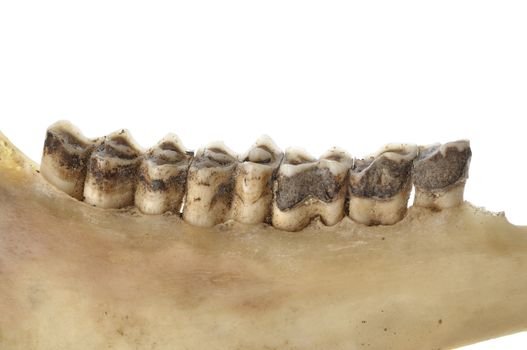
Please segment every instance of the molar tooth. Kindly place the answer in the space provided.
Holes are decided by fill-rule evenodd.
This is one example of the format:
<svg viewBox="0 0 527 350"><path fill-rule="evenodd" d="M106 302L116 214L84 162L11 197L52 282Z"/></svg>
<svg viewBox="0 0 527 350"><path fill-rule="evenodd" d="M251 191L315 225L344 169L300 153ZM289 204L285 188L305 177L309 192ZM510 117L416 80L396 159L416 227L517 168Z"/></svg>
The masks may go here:
<svg viewBox="0 0 527 350"><path fill-rule="evenodd" d="M235 176L234 194L231 212L231 218L237 221L249 224L262 223L270 218L273 193L272 185L277 170L283 157L283 153L268 136L263 136L257 140L250 150L239 158L240 162L236 171Z"/></svg>
<svg viewBox="0 0 527 350"><path fill-rule="evenodd" d="M344 204L346 197L346 181L349 169L352 163L351 157L343 150L333 148L322 156L318 161L304 151L297 149L288 149L278 171L278 175L274 185L274 196L272 218L272 225L280 229L290 231L298 231L308 225L312 218L319 216L324 224L330 226L340 221L344 215Z"/></svg>
<svg viewBox="0 0 527 350"><path fill-rule="evenodd" d="M142 149L133 140L128 131L122 130L113 133L105 137L101 144L94 150L89 160L88 168L84 190L84 201L95 206L105 208L120 208L132 205L134 202L134 197L137 169L141 159Z"/></svg>
<svg viewBox="0 0 527 350"><path fill-rule="evenodd" d="M402 219L406 213L408 200L411 190L411 174L412 164L418 153L418 149L416 145L396 144L388 144L371 157L355 161L354 165L350 172L349 185L349 215L354 221L368 225L393 225Z"/></svg>
<svg viewBox="0 0 527 350"><path fill-rule="evenodd" d="M470 144L468 140L461 140L440 145L438 144L421 148L419 157L415 161L413 167L413 181L415 188L415 197L414 206L425 207L435 209L441 209L456 206L463 202L463 195L465 183L468 177L468 173L471 156Z"/></svg>
<svg viewBox="0 0 527 350"><path fill-rule="evenodd" d="M86 173L87 164L91 153L96 145L96 141L86 138L77 128L67 121L59 121L48 128L46 136L40 170L45 179L56 187L64 192L77 199L82 200Z"/></svg>
<svg viewBox="0 0 527 350"><path fill-rule="evenodd" d="M192 153L185 150L177 135L169 134L162 139L156 146L152 148L145 154L139 167L137 187L135 194L135 204L141 212L148 214L161 214L168 211L175 213L179 213L185 193L187 173L192 157Z"/></svg>
<svg viewBox="0 0 527 350"><path fill-rule="evenodd" d="M195 156L188 171L187 182L187 188L183 213L184 220L196 226L209 227L227 221L233 198L234 175L237 165L237 160L236 155L221 142L217 142L211 144L207 147L198 151Z"/></svg>

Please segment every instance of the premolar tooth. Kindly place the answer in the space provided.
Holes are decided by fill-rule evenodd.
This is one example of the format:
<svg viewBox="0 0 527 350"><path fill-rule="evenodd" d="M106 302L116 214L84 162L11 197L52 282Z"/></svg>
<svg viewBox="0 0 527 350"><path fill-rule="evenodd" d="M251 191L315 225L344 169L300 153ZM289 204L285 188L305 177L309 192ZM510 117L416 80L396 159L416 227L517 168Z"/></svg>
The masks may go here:
<svg viewBox="0 0 527 350"><path fill-rule="evenodd" d="M211 144L205 148L198 151L193 160L188 171L187 182L187 188L183 213L183 218L189 223L197 226L208 227L227 221L233 198L234 176L238 161L235 154L222 143L217 143Z"/></svg>
<svg viewBox="0 0 527 350"><path fill-rule="evenodd" d="M414 163L413 168L413 181L415 188L415 196L414 205L424 207L435 209L441 209L456 206L463 202L463 195L465 183L468 177L468 173L471 156L471 152L470 145L468 140L461 140L440 145L438 144L422 148L419 156Z"/></svg>
<svg viewBox="0 0 527 350"><path fill-rule="evenodd" d="M132 205L134 202L134 197L137 169L141 159L142 149L133 140L127 130L122 130L106 136L102 142L95 150L90 157L84 190L84 201L95 206L105 208L120 208Z"/></svg>
<svg viewBox="0 0 527 350"><path fill-rule="evenodd" d="M247 153L241 156L235 176L234 194L231 212L231 217L235 220L244 223L251 224L265 222L270 218L271 210L271 205L273 196L272 189L274 177L284 155L268 136L264 136L259 139Z"/></svg>
<svg viewBox="0 0 527 350"><path fill-rule="evenodd" d="M272 225L278 228L289 231L297 231L307 226L313 217L320 216L323 223L329 226L333 225L340 221L344 215L344 205L347 191L345 183L349 169L352 163L351 157L344 151L334 148L322 156L318 161L304 151L297 149L288 149L278 172L274 187L274 196L272 218Z"/></svg>
<svg viewBox="0 0 527 350"><path fill-rule="evenodd" d="M40 170L43 176L53 185L64 192L77 199L82 200L87 166L90 155L96 145L96 141L86 138L77 128L67 121L59 121L48 128L46 136Z"/></svg>
<svg viewBox="0 0 527 350"><path fill-rule="evenodd" d="M366 159L356 160L354 165L350 172L349 216L355 221L367 225L390 225L402 220L407 210L407 205L411 189L411 174L412 164L418 153L418 149L416 145L394 144L388 144L373 156Z"/></svg>
<svg viewBox="0 0 527 350"><path fill-rule="evenodd" d="M170 133L162 139L156 146L152 148L145 154L139 167L137 187L135 194L135 204L143 213L150 214L161 214L168 211L175 213L179 213L185 193L187 173L192 157L191 153L186 151L178 137Z"/></svg>

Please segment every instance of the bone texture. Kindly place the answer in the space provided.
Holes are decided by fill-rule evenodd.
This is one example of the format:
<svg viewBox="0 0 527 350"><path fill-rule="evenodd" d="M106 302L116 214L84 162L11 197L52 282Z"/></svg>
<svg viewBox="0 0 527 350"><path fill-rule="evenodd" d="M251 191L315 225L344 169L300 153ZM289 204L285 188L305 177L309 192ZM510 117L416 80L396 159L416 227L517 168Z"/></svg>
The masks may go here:
<svg viewBox="0 0 527 350"><path fill-rule="evenodd" d="M141 160L142 150L135 142L127 130L120 130L105 137L102 142L90 156L84 189L84 201L89 204L103 208L123 208L134 204L134 197L138 166Z"/></svg>
<svg viewBox="0 0 527 350"><path fill-rule="evenodd" d="M349 215L354 221L368 225L382 224L389 225L395 224L403 218L407 210L407 205L411 190L411 171L413 161L417 155L417 145L389 144L381 149L378 153L366 159L356 160L353 167L350 171L349 204Z"/></svg>
<svg viewBox="0 0 527 350"><path fill-rule="evenodd" d="M269 223L284 231L300 231L318 217L323 224L330 226L336 224L346 215L356 222L367 225L393 225L405 217L413 184L415 188L414 206L437 210L461 205L471 157L470 142L465 140L419 147L409 144L388 144L371 156L354 160L344 150L333 148L317 159L300 149L289 148L284 154L268 136L261 137L246 153L238 155L220 142L213 143L195 153L186 150L177 136L170 134L145 153L133 140L127 131L122 130L99 139L88 139L70 123L62 121L51 126L48 130L44 147L41 170L44 177L57 188L77 199L102 208L123 208L134 205L143 213L152 215L166 213L181 214L185 221L193 225L206 227L232 220L246 224Z"/></svg>
<svg viewBox="0 0 527 350"><path fill-rule="evenodd" d="M234 179L234 174L238 161L236 155L222 143L216 142L198 151L195 156L188 171L186 199L183 211L183 218L188 222L196 226L209 227L223 222L227 220L231 207L233 197Z"/></svg>
<svg viewBox="0 0 527 350"><path fill-rule="evenodd" d="M59 121L48 128L45 141L41 163L41 173L49 182L62 191L79 200L83 200L84 183L86 175L86 171L89 158L96 145L97 140L91 140L85 137L77 128L67 121Z"/></svg>
<svg viewBox="0 0 527 350"><path fill-rule="evenodd" d="M259 139L246 154L240 156L240 163L237 168L235 175L234 195L231 212L231 218L241 223L252 224L260 223L269 221L271 216L271 207L273 195L273 182L278 168L283 158L283 153L268 136L264 136Z"/></svg>
<svg viewBox="0 0 527 350"><path fill-rule="evenodd" d="M307 226L314 217L319 217L323 223L329 226L333 225L340 221L344 215L344 204L346 197L346 187L345 183L352 159L346 152L336 148L330 150L317 161L304 151L299 149L288 149L278 172L277 179L274 186L274 196L272 218L272 224L277 228L289 231L297 231Z"/></svg>
<svg viewBox="0 0 527 350"><path fill-rule="evenodd" d="M471 150L469 141L465 140L461 140L440 145L438 144L421 148L419 156L414 163L412 172L415 189L415 194L414 205L427 208L438 210L456 206L462 203L465 197L463 197L465 184L468 177L469 166L471 157Z"/></svg>
<svg viewBox="0 0 527 350"><path fill-rule="evenodd" d="M191 152L186 151L178 137L170 133L164 138L154 147L149 150L143 158L139 171L138 181L135 196L135 206L145 214L161 214L167 212L179 213L185 193L187 173L192 157Z"/></svg>

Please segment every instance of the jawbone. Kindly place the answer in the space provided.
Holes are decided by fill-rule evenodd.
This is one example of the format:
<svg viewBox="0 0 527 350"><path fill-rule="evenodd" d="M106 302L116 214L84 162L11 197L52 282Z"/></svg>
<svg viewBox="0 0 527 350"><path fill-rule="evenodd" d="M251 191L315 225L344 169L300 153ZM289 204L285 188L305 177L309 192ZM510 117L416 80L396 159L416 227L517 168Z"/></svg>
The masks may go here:
<svg viewBox="0 0 527 350"><path fill-rule="evenodd" d="M284 232L264 224L243 225L232 221L209 228L191 226L176 215L150 216L133 209L120 210L95 208L58 191L41 178L36 166L18 151L0 133L0 349L360 349L444 349L527 329L527 228L510 225L504 216L486 212L467 203L440 211L411 207L402 221L390 226L364 226L345 218L335 226L327 227L316 221L299 232Z"/></svg>

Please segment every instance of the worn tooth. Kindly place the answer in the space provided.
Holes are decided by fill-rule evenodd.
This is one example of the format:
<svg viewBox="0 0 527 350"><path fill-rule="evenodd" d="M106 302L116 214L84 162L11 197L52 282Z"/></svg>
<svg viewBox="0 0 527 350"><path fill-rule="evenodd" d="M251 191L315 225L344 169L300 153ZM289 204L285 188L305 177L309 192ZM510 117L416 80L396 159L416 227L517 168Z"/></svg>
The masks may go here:
<svg viewBox="0 0 527 350"><path fill-rule="evenodd" d="M143 151L134 141L127 130L122 130L106 136L102 142L94 151L89 160L84 190L84 201L95 206L105 208L120 208L133 205L137 170Z"/></svg>
<svg viewBox="0 0 527 350"><path fill-rule="evenodd" d="M346 197L346 188L345 184L348 172L352 162L351 158L345 151L334 148L322 156L318 161L304 151L297 149L288 149L279 170L274 186L274 197L272 211L272 225L280 229L290 231L298 231L308 225L312 218L319 216L324 224L330 226L340 221L344 215L344 204Z"/></svg>
<svg viewBox="0 0 527 350"><path fill-rule="evenodd" d="M374 155L365 159L355 160L355 164L350 171L349 185L349 215L354 221L368 225L391 225L401 220L406 213L408 201L411 190L411 174L412 164L418 153L418 146L403 144L388 144Z"/></svg>
<svg viewBox="0 0 527 350"><path fill-rule="evenodd" d="M192 162L188 171L187 182L187 190L183 212L183 218L188 222L197 226L207 227L216 225L227 220L232 203L234 182L234 173L238 162L235 154L221 142L215 142L197 152Z"/></svg>
<svg viewBox="0 0 527 350"><path fill-rule="evenodd" d="M159 143L148 151L144 156L139 168L137 186L135 194L135 204L143 213L150 214L161 214L169 211L178 214L181 207L185 192L187 173L192 157L192 153L185 150L179 138L175 135L169 134L162 139Z"/></svg>
<svg viewBox="0 0 527 350"><path fill-rule="evenodd" d="M438 144L421 148L419 156L414 163L412 172L415 189L415 197L414 206L431 208L436 210L456 206L463 202L463 194L466 180L468 177L468 173L471 156L470 144L468 140L461 140L440 145Z"/></svg>
<svg viewBox="0 0 527 350"><path fill-rule="evenodd" d="M70 122L64 121L59 121L48 128L46 136L40 170L43 176L52 184L59 189L77 199L82 200L87 164L91 153L95 147L97 141L88 139L74 126Z"/></svg>
<svg viewBox="0 0 527 350"><path fill-rule="evenodd" d="M244 223L251 224L264 222L270 220L272 198L273 198L272 188L274 177L284 155L269 136L263 136L257 140L250 150L239 158L240 162L238 165L235 175L234 196L231 211L231 218L237 221Z"/></svg>

